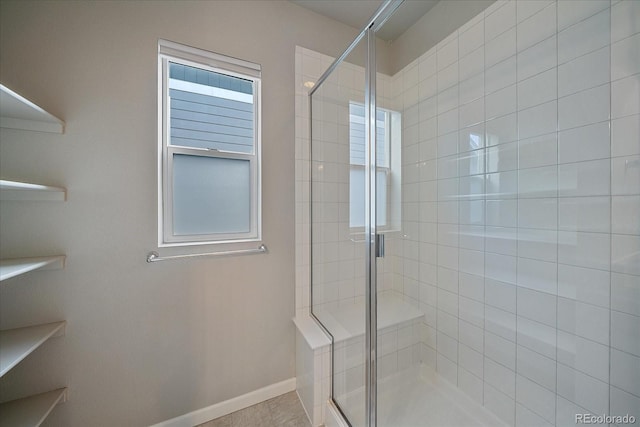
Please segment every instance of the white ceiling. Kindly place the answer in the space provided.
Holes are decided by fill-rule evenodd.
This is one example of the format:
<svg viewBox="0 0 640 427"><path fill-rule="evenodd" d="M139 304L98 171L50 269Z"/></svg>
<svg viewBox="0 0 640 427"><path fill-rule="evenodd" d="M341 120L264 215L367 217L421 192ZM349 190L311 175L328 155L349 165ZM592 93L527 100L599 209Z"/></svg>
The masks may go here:
<svg viewBox="0 0 640 427"><path fill-rule="evenodd" d="M384 0L288 0L296 4L360 30L366 25L371 17ZM392 17L377 34L382 40L391 41L396 39L407 29L416 22L440 0L405 0Z"/></svg>

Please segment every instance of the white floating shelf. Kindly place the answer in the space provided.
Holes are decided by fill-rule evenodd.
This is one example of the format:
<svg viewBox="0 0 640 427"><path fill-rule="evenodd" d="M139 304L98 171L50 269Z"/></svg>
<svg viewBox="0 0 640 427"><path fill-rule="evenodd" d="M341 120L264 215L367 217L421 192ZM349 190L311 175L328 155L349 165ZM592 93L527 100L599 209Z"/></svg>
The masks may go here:
<svg viewBox="0 0 640 427"><path fill-rule="evenodd" d="M59 389L24 398L11 401L0 404L0 419L3 425L15 427L36 427L40 426L57 404L67 401L67 388Z"/></svg>
<svg viewBox="0 0 640 427"><path fill-rule="evenodd" d="M64 131L64 122L30 101L1 84L0 85L0 127L16 129L36 131L62 134Z"/></svg>
<svg viewBox="0 0 640 427"><path fill-rule="evenodd" d="M65 255L58 255L56 256L8 259L0 261L0 281L1 281L27 273L39 269L48 269L46 270L60 269L64 268L65 260Z"/></svg>
<svg viewBox="0 0 640 427"><path fill-rule="evenodd" d="M0 331L0 378L8 372L20 362L44 343L45 341L54 336L64 335L66 321L58 322L26 327Z"/></svg>
<svg viewBox="0 0 640 427"><path fill-rule="evenodd" d="M28 183L14 181L0 180L0 201L66 201L66 188L50 186Z"/></svg>

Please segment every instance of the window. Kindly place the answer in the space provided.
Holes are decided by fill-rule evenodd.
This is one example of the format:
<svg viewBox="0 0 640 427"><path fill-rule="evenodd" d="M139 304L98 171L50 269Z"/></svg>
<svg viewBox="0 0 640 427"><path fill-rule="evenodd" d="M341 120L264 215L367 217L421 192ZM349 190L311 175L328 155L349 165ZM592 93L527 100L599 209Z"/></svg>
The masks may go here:
<svg viewBox="0 0 640 427"><path fill-rule="evenodd" d="M261 239L260 193L260 65L161 40L159 44L159 197L159 246L167 246L254 241Z"/></svg>
<svg viewBox="0 0 640 427"><path fill-rule="evenodd" d="M388 230L395 226L399 219L400 169L400 113L378 108L376 112L376 134L377 212L377 226L384 230ZM365 212L365 110L364 105L350 102L349 109L350 170L350 201L349 205L350 221L350 228L364 228Z"/></svg>

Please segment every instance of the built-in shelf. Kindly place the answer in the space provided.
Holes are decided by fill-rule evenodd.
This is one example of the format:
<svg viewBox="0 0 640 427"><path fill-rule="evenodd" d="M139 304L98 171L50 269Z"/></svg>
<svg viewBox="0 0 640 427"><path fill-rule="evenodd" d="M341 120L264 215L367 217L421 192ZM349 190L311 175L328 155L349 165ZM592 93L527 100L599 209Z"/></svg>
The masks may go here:
<svg viewBox="0 0 640 427"><path fill-rule="evenodd" d="M0 127L16 129L36 131L62 134L64 131L64 122L46 111L37 105L1 84L0 85Z"/></svg>
<svg viewBox="0 0 640 427"><path fill-rule="evenodd" d="M66 321L57 322L13 329L0 331L0 347L2 350L0 353L0 378L4 375L20 362L39 347L47 340L52 337L64 335Z"/></svg>
<svg viewBox="0 0 640 427"><path fill-rule="evenodd" d="M65 129L65 123L39 106L0 83L0 126L7 135L12 135L6 129L10 129L63 134ZM0 377L2 377L42 345L50 338L65 335L66 321L55 322L0 331ZM6 402L0 404L0 425L16 427L36 427L41 425L57 404L67 400L67 388L62 388L55 390ZM17 181L0 180L0 201L66 201L66 188ZM65 255L6 259L0 260L0 282L36 270L64 269L66 259ZM37 136L38 135L23 135L20 139Z"/></svg>
<svg viewBox="0 0 640 427"><path fill-rule="evenodd" d="M14 181L0 180L0 201L66 201L66 189L61 187L48 186L44 185L29 183Z"/></svg>
<svg viewBox="0 0 640 427"><path fill-rule="evenodd" d="M64 269L65 259L65 255L57 255L54 256L26 258L6 259L0 261L0 282L32 271L41 269L46 270Z"/></svg>
<svg viewBox="0 0 640 427"><path fill-rule="evenodd" d="M67 388L59 389L16 400L11 401L0 404L0 419L3 425L15 427L35 427L40 426L57 404L65 402L67 398Z"/></svg>

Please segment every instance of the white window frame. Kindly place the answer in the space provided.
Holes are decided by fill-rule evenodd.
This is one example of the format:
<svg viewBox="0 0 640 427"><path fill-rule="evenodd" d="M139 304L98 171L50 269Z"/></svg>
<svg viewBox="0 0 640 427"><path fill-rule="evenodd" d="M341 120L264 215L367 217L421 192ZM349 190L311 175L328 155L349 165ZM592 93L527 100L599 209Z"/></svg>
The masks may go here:
<svg viewBox="0 0 640 427"><path fill-rule="evenodd" d="M159 40L158 47L158 137L159 141L158 160L158 247L240 243L247 242L261 242L261 84L261 65L164 40ZM253 90L254 144L252 153L246 153L170 145L170 130L169 63L176 63L253 81ZM226 159L248 160L250 164L250 231L241 233L228 233L176 235L173 229L173 159L176 154Z"/></svg>
<svg viewBox="0 0 640 427"><path fill-rule="evenodd" d="M381 232L397 231L400 227L399 223L400 219L401 169L400 155L401 137L401 115L399 112L384 108L378 107L377 110L384 112L384 129L386 142L384 147L387 163L385 166L376 166L376 173L383 172L385 176L387 190L384 205L386 218L384 224L379 224L377 229ZM349 220L349 227L352 233L358 234L364 232L364 226L354 225ZM350 170L364 170L366 166L358 164L353 164L349 161ZM351 100L349 104L362 104Z"/></svg>

